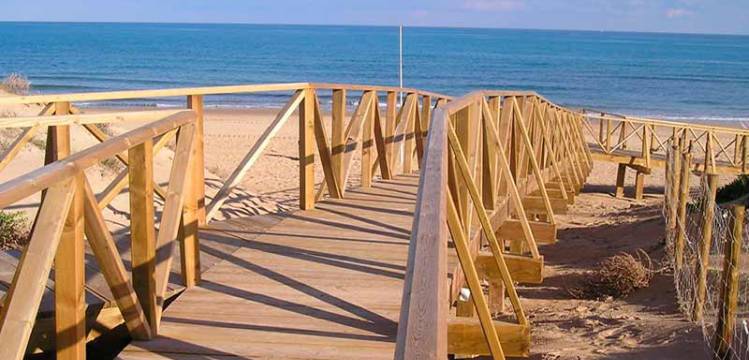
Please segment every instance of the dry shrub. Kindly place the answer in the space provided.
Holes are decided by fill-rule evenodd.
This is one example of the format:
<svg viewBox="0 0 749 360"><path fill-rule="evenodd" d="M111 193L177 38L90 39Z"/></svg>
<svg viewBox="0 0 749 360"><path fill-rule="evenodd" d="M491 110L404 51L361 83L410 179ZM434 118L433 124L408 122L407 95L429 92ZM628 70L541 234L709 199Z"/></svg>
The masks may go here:
<svg viewBox="0 0 749 360"><path fill-rule="evenodd" d="M0 211L0 249L17 249L27 245L29 238L29 222L24 212L12 212Z"/></svg>
<svg viewBox="0 0 749 360"><path fill-rule="evenodd" d="M599 269L588 275L583 281L581 286L570 290L570 293L577 298L596 299L603 299L609 297L617 298L626 296L636 290L642 288L648 287L654 273L652 261L644 250L638 249L636 256L626 253L621 253L603 260L599 265Z"/></svg>
<svg viewBox="0 0 749 360"><path fill-rule="evenodd" d="M31 84L29 80L23 75L19 73L14 72L5 77L2 82L2 89L10 93L17 95L28 95L31 88Z"/></svg>

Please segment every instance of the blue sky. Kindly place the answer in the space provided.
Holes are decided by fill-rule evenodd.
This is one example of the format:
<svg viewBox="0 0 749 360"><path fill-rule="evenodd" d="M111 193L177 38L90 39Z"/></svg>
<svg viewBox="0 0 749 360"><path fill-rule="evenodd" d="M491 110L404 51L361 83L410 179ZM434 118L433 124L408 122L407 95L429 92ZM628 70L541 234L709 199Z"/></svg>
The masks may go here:
<svg viewBox="0 0 749 360"><path fill-rule="evenodd" d="M749 0L373 0L146 0L1 0L0 5L0 21L106 21L129 22L209 22L299 24L389 25L477 27L604 30L749 34Z"/></svg>

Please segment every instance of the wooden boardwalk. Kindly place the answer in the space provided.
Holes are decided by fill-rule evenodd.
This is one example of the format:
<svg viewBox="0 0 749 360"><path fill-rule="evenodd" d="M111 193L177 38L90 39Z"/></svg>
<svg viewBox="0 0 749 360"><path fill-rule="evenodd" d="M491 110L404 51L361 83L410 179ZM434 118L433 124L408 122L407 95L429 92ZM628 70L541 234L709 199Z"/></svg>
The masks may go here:
<svg viewBox="0 0 749 360"><path fill-rule="evenodd" d="M340 359L393 358L402 289L418 181L417 176L405 176L392 181L375 183L369 190L349 190L345 200L328 200L317 204L316 209L279 216L261 216L210 224L201 236L219 242L239 243L239 248L232 253L209 254L225 258L203 274L201 283L183 294L165 310L158 337L154 340L134 342L119 355L123 359L145 359L300 358Z"/></svg>

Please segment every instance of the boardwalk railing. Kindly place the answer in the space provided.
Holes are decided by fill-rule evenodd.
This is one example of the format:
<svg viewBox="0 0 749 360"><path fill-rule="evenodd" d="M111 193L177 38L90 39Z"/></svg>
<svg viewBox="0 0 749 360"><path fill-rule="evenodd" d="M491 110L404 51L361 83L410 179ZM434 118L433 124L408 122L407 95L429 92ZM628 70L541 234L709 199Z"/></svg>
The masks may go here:
<svg viewBox="0 0 749 360"><path fill-rule="evenodd" d="M417 170L424 151L424 138L433 107L448 100L448 96L411 89L343 84L298 83L234 86L12 97L0 98L0 104L46 104L38 116L0 119L0 128L22 128L22 132L1 156L0 167L1 172L41 130L46 129L45 166L0 185L0 209L41 191L43 200L38 208L30 243L24 251L0 314L0 359L18 359L41 344L27 346L41 298L54 261L56 328L51 331L59 359L82 359L85 354L86 315L83 243L85 234L132 337L136 339L147 339L157 335L176 243L180 243L183 286L190 287L200 282L200 265L198 227L215 217L281 127L296 113L299 120L299 208L310 209L325 193L334 198L344 197L347 189L354 185L370 187L377 172L384 179ZM251 94L283 91L290 94L290 99L210 200L206 201L204 146L204 96L222 94ZM128 274L102 213L127 186L129 188L132 277ZM185 97L186 109L84 114L73 103L149 98L157 97ZM101 160L113 157L126 166L103 191L95 195L83 172ZM168 186L153 181L153 157L176 137L177 143ZM70 126L81 125L101 143L75 154L71 148ZM146 126L112 138L97 125L123 122L150 122ZM324 120L319 94L329 91L333 100L329 128ZM314 188L315 149L324 174L324 181ZM355 153L361 160L359 184L351 181ZM160 222L155 221L155 196L163 200ZM347 117L347 105L352 97L356 97L354 113ZM401 105L395 101L401 93L405 99ZM158 222L159 232L153 231Z"/></svg>
<svg viewBox="0 0 749 360"><path fill-rule="evenodd" d="M197 263L197 225L195 213L197 209L197 192L189 180L193 172L196 139L195 112L182 111L132 113L113 115L42 116L32 119L17 119L19 126L48 127L47 165L0 185L0 207L4 208L41 191L41 200L29 241L24 251L0 311L0 359L23 359L47 282L54 263L56 344L59 359L81 358L85 355L86 323L84 234L133 338L148 339L155 336L166 291L172 255L178 241L182 248L183 274L186 283L197 276L197 268L188 265ZM132 276L127 273L120 254L104 219L97 199L84 171L107 157L126 155L129 162L129 176L131 212ZM175 131L179 133L168 186L164 191L164 202L158 233L154 232L155 224L152 172L154 144ZM71 155L70 125L102 123L115 120L120 121L148 120L153 122ZM56 103L55 110L59 115L69 108L68 103Z"/></svg>
<svg viewBox="0 0 749 360"><path fill-rule="evenodd" d="M205 188L199 187L199 222L204 224L214 218L221 210L234 188L238 186L274 136L295 112L299 117L300 182L299 207L307 210L327 192L333 197L342 197L350 183L353 154L360 151L362 162L371 166L361 166L361 186L369 187L377 170L385 180L398 173L409 173L418 168L418 161L423 145L422 140L433 105L448 100L449 96L407 88L321 83L290 83L147 90L10 97L0 98L0 104L47 104L40 115L79 113L77 108L69 105L74 102L85 102L90 104L102 101L110 102L123 100L168 97L186 97L186 108L196 112L197 141L196 173L193 180L197 184L204 183L204 97L212 95L241 94L247 95L273 92L291 93L289 101L283 106L269 126L227 179L208 204L205 200ZM0 158L0 172L45 125L32 118L16 118L0 119L0 127L21 127L26 128ZM121 172L99 197L99 206L104 209L127 185L127 170ZM319 92L330 92L332 101L330 136L325 126L318 96ZM315 146L322 163L325 179L324 183L315 191L314 176ZM81 124L101 142L109 136L93 125ZM356 98L356 109L347 120L346 107L353 94ZM174 136L173 132L156 146L157 151ZM153 189L162 198L165 191L156 183ZM404 104L398 105L395 101L401 93L405 99ZM165 111L143 112L142 118ZM76 115L69 115L70 122L78 122ZM66 107L64 113L54 111L59 106ZM127 165L126 157L118 156L118 160ZM114 115L110 122L120 122Z"/></svg>
<svg viewBox="0 0 749 360"><path fill-rule="evenodd" d="M695 171L726 174L740 174L749 172L749 165L747 157L749 130L692 123L684 123L587 111L585 111L584 127L587 133L585 138L590 144L595 159L618 163L619 167L616 182L616 197L623 197L625 173L628 167L636 171L635 188L635 198L642 199L645 176L651 173L652 169L666 167L666 156L668 149L668 144L680 141L685 144L692 144L690 151L693 156L692 166Z"/></svg>
<svg viewBox="0 0 749 360"><path fill-rule="evenodd" d="M491 354L495 359L507 356L528 356L529 341L528 323L513 283L522 278L539 282L543 261L537 246L541 239L548 244L556 238L554 214L563 212L583 185L592 165L592 159L582 134L582 115L557 106L533 93L505 92L474 92L437 108L433 114L425 146L411 238L398 332L396 359L443 359L449 354ZM506 292L514 311L515 323L492 320L492 312L500 312ZM448 288L448 241L456 250L459 265L452 273L452 289ZM469 298L468 311L461 309L458 293ZM490 285L488 300L481 287L481 278L487 279ZM475 308L479 320L461 316L471 315L470 307ZM457 300L457 317L449 315ZM488 245L489 251L482 251L483 245ZM465 282L468 289L460 290Z"/></svg>

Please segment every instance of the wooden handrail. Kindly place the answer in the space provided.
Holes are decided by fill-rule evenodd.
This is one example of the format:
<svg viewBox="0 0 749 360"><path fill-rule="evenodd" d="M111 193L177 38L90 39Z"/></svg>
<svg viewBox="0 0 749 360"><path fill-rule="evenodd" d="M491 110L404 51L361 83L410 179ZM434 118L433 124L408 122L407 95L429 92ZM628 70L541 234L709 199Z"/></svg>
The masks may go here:
<svg viewBox="0 0 749 360"><path fill-rule="evenodd" d="M0 184L0 209L47 188L63 179L69 178L76 173L96 164L102 159L113 156L129 149L133 145L155 137L193 121L196 115L191 111L183 110L165 118L114 137L109 140L76 153L66 158L30 172L26 174Z"/></svg>
<svg viewBox="0 0 749 360"><path fill-rule="evenodd" d="M559 205L552 205L550 190L556 190L554 204L570 202L583 183L590 170L592 160L582 135L582 114L556 105L532 92L504 91L475 91L438 107L433 112L424 146L422 165L409 251L395 355L395 359L443 359L450 350L445 347L445 337L450 345L448 309L455 297L445 291L448 232L455 246L460 266L452 276L453 287L465 277L478 313L480 326L494 359L503 358L506 354L489 315L488 303L481 289L474 257L482 239L490 244L498 278L490 279L490 283L500 284L510 297L520 327L528 325L504 257L512 255L542 264L528 217L535 217L554 227L553 212L559 209ZM496 240L499 229L514 213L521 231L512 233L521 238ZM480 224L477 230L470 219L476 214ZM513 240L509 252L505 248L505 240ZM483 150L478 150L477 143L483 144ZM475 158L484 156L480 164Z"/></svg>

